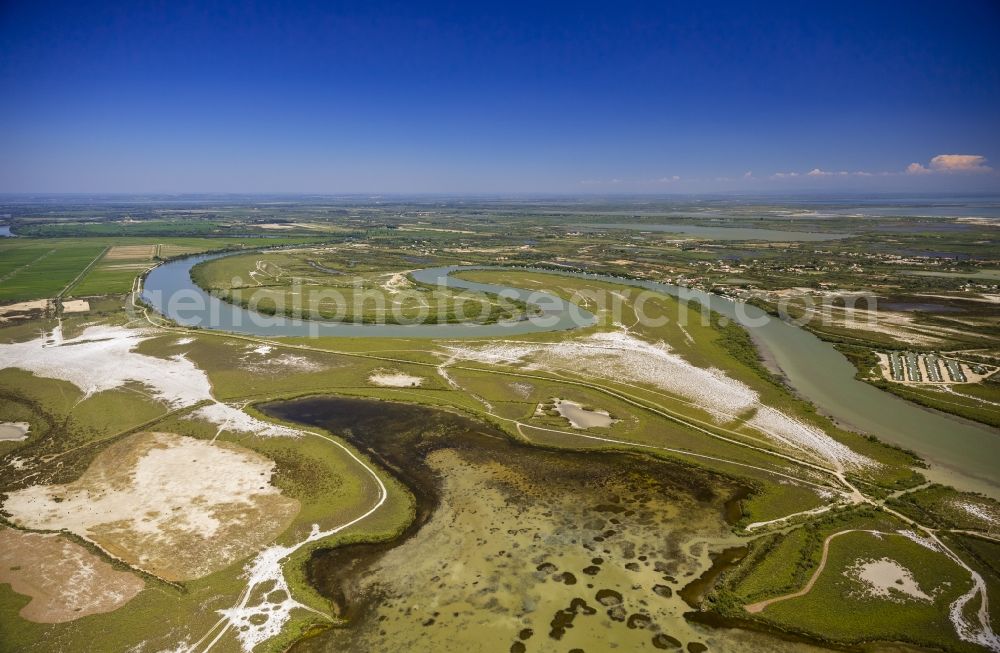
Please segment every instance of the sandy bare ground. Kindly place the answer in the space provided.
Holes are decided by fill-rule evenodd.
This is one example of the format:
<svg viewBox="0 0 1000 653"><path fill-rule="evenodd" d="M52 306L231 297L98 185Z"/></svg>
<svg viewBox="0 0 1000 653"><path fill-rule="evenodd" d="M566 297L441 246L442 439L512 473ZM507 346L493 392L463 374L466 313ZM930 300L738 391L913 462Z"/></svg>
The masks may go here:
<svg viewBox="0 0 1000 653"><path fill-rule="evenodd" d="M34 311L38 310L43 311L47 309L50 300L46 299L35 300L22 302L0 306L0 315L23 312Z"/></svg>
<svg viewBox="0 0 1000 653"><path fill-rule="evenodd" d="M1000 227L1000 220L990 217L958 217L955 222L964 223L968 223L983 226L996 227Z"/></svg>
<svg viewBox="0 0 1000 653"><path fill-rule="evenodd" d="M100 454L78 481L63 485L33 486L10 493L2 506L17 526L41 530L67 530L97 544L115 558L169 581L200 578L262 548L285 530L299 510L298 501L282 495L279 489L269 484L275 464L263 456L232 443L207 441L166 433L141 433L116 442Z"/></svg>
<svg viewBox="0 0 1000 653"><path fill-rule="evenodd" d="M0 583L9 583L14 592L27 596L33 599L18 613L26 620L41 623L58 623L70 621L89 615L110 612L124 605L144 588L144 581L134 574L118 570L83 547L58 534L31 533L8 528L0 528Z"/></svg>
<svg viewBox="0 0 1000 653"><path fill-rule="evenodd" d="M967 301L993 304L1000 303L1000 295L987 293L972 294L968 293L956 294L958 295L934 294L921 294L920 297L934 298L951 300L958 299L963 301Z"/></svg>
<svg viewBox="0 0 1000 653"><path fill-rule="evenodd" d="M919 322L913 314L903 311L869 310L865 302L860 300L858 307L850 306L835 306L828 303L820 306L797 306L815 320L820 320L819 324L823 324L834 327L882 333L896 339L902 344L916 344L935 346L943 344L950 338L957 335L967 335L967 331L936 325L930 325ZM823 301L811 289L801 288L792 288L767 294L768 298L774 301L791 299L793 303L801 297L811 301ZM849 293L825 293L829 296L845 296Z"/></svg>
<svg viewBox="0 0 1000 653"><path fill-rule="evenodd" d="M65 313L90 312L90 305L88 301L84 300L67 300L62 302L63 312Z"/></svg>

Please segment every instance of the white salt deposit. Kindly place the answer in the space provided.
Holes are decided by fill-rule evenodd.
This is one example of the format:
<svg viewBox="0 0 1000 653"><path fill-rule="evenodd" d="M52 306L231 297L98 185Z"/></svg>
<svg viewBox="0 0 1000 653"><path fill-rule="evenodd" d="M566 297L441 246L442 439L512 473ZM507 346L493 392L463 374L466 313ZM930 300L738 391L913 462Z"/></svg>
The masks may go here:
<svg viewBox="0 0 1000 653"><path fill-rule="evenodd" d="M64 529L95 543L137 567L169 579L198 578L259 549L281 531L298 510L298 501L281 496L281 491L270 483L276 463L256 453L230 444L214 444L209 441L167 433L143 433L121 442L113 457L104 451L78 480L64 485L37 485L10 492L2 505L13 523L26 528L51 531Z"/></svg>
<svg viewBox="0 0 1000 653"><path fill-rule="evenodd" d="M898 530L898 534L903 536L915 543L932 551L940 551L941 549L937 542L933 538L922 536L912 530Z"/></svg>
<svg viewBox="0 0 1000 653"><path fill-rule="evenodd" d="M452 345L448 347L454 357L494 364L526 363L529 368L559 368L615 380L623 380L650 385L679 396L699 406L721 423L737 419L752 409L757 411L745 423L787 446L804 451L841 467L864 467L878 465L874 461L852 450L814 426L806 424L778 410L760 403L759 396L752 388L714 368L699 368L674 352L665 343L651 344L622 331L594 333L585 338L554 343L503 342L482 346Z"/></svg>
<svg viewBox="0 0 1000 653"><path fill-rule="evenodd" d="M92 535L94 527L108 524L140 534L157 535L173 530L185 531L206 539L215 535L221 523L216 513L218 507L238 504L250 507L254 496L281 493L269 483L274 464L259 456L247 455L197 439L169 434L156 434L157 446L149 449L135 464L131 486L100 491L95 487L86 487L83 483L51 486L37 485L11 492L3 505L16 524L27 528L43 530L67 530L85 536ZM206 470L226 470L226 474L206 473Z"/></svg>
<svg viewBox="0 0 1000 653"><path fill-rule="evenodd" d="M233 406L219 402L215 402L197 409L191 413L190 417L201 419L217 425L223 430L251 433L265 437L299 437L300 431L259 420Z"/></svg>
<svg viewBox="0 0 1000 653"><path fill-rule="evenodd" d="M290 555L304 546L331 536L367 518L382 506L387 496L387 491L383 482L371 468L343 445L324 436L320 436L341 448L370 474L379 488L379 498L368 511L352 520L325 531L320 530L318 524L314 524L309 536L297 544L289 546L276 545L263 549L246 569L247 583L239 603L232 608L219 611L227 623L226 630L233 628L244 653L251 653L261 643L278 635L291 617L292 610L299 608L312 610L293 598L283 571L282 564ZM257 598L257 604L251 604L255 589L264 586L270 586L270 591ZM209 642L204 650L208 650L224 635L225 629L215 634L215 639Z"/></svg>
<svg viewBox="0 0 1000 653"><path fill-rule="evenodd" d="M269 345L259 345L259 346L247 348L246 352L241 357L242 367L257 373L273 373L290 371L307 372L313 372L325 370L326 367L312 359L302 355L287 353L275 356L270 355L276 347Z"/></svg>
<svg viewBox="0 0 1000 653"><path fill-rule="evenodd" d="M970 515L992 526L997 525L1000 521L1000 516L993 511L986 505L968 502L969 501L956 501L955 505L962 510L966 512Z"/></svg>
<svg viewBox="0 0 1000 653"><path fill-rule="evenodd" d="M382 387L412 387L422 385L424 378L397 371L393 371L377 370L368 377L369 382Z"/></svg>
<svg viewBox="0 0 1000 653"><path fill-rule="evenodd" d="M24 369L39 376L67 381L78 387L86 398L100 392L122 387L130 383L139 383L146 387L154 398L175 409L194 405L207 399L215 404L196 411L197 415L229 430L265 435L295 435L297 431L272 425L247 415L239 410L216 401L211 394L211 385L207 374L182 354L161 358L138 353L133 350L142 342L152 336L152 332L118 326L89 326L76 338L63 339L61 327L56 327L50 335L19 343L0 344L0 367Z"/></svg>

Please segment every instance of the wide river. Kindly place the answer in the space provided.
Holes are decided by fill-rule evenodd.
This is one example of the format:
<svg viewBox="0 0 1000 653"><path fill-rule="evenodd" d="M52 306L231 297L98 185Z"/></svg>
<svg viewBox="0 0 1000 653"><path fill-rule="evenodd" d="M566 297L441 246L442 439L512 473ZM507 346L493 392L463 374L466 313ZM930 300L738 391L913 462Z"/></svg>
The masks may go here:
<svg viewBox="0 0 1000 653"><path fill-rule="evenodd" d="M844 426L875 435L884 440L914 451L932 465L924 474L931 480L1000 498L1000 430L915 405L855 379L855 367L835 348L804 329L771 316L756 307L718 295L667 284L566 271L537 270L549 274L581 277L648 289L677 297L697 300L749 328L757 344L778 364L792 389ZM451 276L453 272L474 269L504 269L479 266L428 268L411 274L417 281L437 286L500 294L538 306L543 314L535 319L489 324L396 325L340 324L261 315L211 296L191 281L190 269L199 262L226 255L215 254L192 257L163 264L148 274L141 295L150 306L179 324L265 337L296 337L319 336L408 338L495 338L590 326L596 321L592 314L549 293L473 282Z"/></svg>

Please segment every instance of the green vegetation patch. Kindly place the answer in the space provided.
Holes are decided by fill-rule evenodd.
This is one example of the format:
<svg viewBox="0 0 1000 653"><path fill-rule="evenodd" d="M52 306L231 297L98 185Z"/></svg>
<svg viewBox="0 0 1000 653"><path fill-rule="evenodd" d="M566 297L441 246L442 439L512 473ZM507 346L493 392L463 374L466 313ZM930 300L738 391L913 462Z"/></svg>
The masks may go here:
<svg viewBox="0 0 1000 653"><path fill-rule="evenodd" d="M948 609L951 603L969 589L971 581L967 572L945 556L897 534L874 535L866 532L853 532L838 537L831 541L827 566L810 592L805 596L773 604L762 613L765 619L792 629L811 633L831 641L858 642L876 639L945 647L951 650L976 649L957 644L954 628L948 618ZM903 589L910 583L893 573L898 568L910 576L916 588L911 595ZM888 567L889 573L880 570Z"/></svg>
<svg viewBox="0 0 1000 653"><path fill-rule="evenodd" d="M381 251L375 256L364 248L344 247L275 252L260 252L205 261L192 268L191 277L198 285L225 300L265 314L285 314L298 317L368 324L427 324L473 322L487 324L524 317L527 308L524 303L490 294L433 287L417 283L409 279L406 258Z"/></svg>
<svg viewBox="0 0 1000 653"><path fill-rule="evenodd" d="M887 501L887 505L921 523L936 528L978 531L1000 536L1000 502L988 497L968 492L961 492L949 487L935 484L924 488L903 494Z"/></svg>
<svg viewBox="0 0 1000 653"><path fill-rule="evenodd" d="M70 243L51 244L43 242L35 242L23 247L32 253L27 254L23 251L18 253L21 264L0 275L0 303L5 303L52 297L59 294L85 270L106 248L99 244L84 243L80 244ZM0 248L0 258L5 257L4 248Z"/></svg>

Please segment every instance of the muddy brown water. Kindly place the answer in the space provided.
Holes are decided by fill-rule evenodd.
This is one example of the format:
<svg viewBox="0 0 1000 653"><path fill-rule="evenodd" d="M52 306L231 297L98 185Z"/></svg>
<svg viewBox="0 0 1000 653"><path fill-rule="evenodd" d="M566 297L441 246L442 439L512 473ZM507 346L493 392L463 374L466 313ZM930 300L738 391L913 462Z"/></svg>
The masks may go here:
<svg viewBox="0 0 1000 653"><path fill-rule="evenodd" d="M728 479L686 467L625 454L570 452L517 444L495 428L459 415L422 406L348 398L314 397L259 406L269 416L323 428L343 436L399 478L417 496L416 518L399 539L387 543L350 545L316 552L308 564L309 579L348 622L298 642L295 651L424 651L675 650L808 651L814 647L744 630L709 628L684 617L690 609L679 592L719 563L719 552L737 543L726 522L747 489Z"/></svg>

